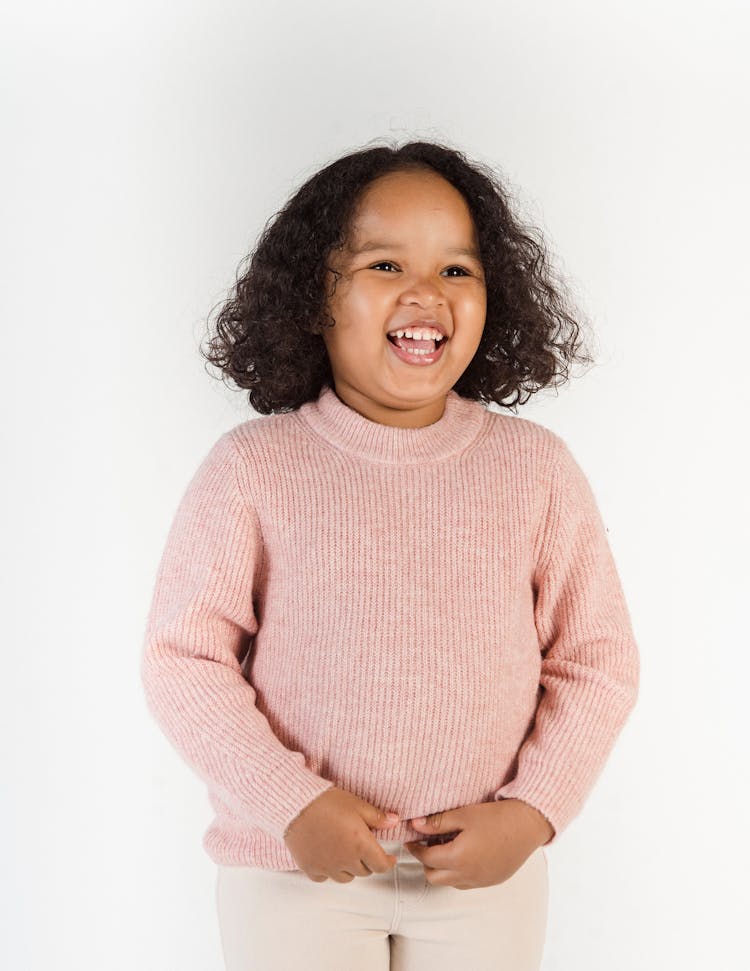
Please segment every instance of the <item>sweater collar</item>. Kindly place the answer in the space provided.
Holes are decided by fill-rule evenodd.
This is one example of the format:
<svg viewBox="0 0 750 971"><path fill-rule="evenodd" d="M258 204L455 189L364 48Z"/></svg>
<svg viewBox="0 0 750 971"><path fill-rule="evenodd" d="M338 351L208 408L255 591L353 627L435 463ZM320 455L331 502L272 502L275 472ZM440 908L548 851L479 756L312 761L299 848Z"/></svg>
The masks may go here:
<svg viewBox="0 0 750 971"><path fill-rule="evenodd" d="M419 428L403 428L386 425L368 419L345 403L330 385L324 385L317 400L306 402L295 413L311 429L331 444L356 457L387 463L412 464L426 463L454 455L472 443L477 437L488 412L480 402L462 397L452 389L447 394L443 415L436 422Z"/></svg>

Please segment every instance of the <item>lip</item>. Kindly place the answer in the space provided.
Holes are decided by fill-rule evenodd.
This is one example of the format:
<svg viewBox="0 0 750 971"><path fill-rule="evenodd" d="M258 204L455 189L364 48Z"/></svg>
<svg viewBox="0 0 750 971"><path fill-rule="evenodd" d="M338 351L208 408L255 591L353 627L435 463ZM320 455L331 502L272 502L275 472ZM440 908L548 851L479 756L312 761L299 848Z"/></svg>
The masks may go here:
<svg viewBox="0 0 750 971"><path fill-rule="evenodd" d="M445 352L446 340L441 341L437 349L432 354L416 355L402 349L389 340L387 341L390 351L402 362L411 367L428 367L437 363Z"/></svg>
<svg viewBox="0 0 750 971"><path fill-rule="evenodd" d="M388 333L397 330L404 330L420 326L436 328L442 334L445 339L449 338L447 330L443 324L436 320L430 319L415 319L400 324L389 329Z"/></svg>

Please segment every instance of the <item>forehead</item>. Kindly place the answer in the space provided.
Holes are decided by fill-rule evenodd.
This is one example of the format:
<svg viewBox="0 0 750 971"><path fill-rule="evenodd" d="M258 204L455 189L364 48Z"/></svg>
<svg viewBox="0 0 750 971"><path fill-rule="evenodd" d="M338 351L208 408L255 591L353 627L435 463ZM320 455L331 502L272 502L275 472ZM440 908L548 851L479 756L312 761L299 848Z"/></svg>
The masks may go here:
<svg viewBox="0 0 750 971"><path fill-rule="evenodd" d="M363 190L353 216L350 235L352 247L377 239L390 240L394 232L412 236L442 234L448 236L454 241L468 243L476 240L476 231L467 202L459 191L437 173L415 171L390 173L375 180Z"/></svg>

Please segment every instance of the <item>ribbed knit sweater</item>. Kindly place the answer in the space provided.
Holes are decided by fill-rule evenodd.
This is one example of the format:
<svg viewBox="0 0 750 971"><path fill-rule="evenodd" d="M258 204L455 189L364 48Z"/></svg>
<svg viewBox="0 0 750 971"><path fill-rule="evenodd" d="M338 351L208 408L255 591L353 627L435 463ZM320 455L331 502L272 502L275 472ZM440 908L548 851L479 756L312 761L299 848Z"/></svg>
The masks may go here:
<svg viewBox="0 0 750 971"><path fill-rule="evenodd" d="M428 426L408 429L375 423L348 406L327 384L318 398L293 411L249 419L221 435L203 459L180 500L159 565L145 635L141 676L149 710L182 758L205 781L215 818L203 836L203 848L216 863L282 870L298 868L283 839L288 826L318 795L335 785L402 817L397 827L371 831L378 840L422 840L408 819L505 797L519 799L538 809L554 827L553 843L584 804L638 695L639 657L623 592L593 491L566 443L546 427L449 392L441 418Z"/></svg>

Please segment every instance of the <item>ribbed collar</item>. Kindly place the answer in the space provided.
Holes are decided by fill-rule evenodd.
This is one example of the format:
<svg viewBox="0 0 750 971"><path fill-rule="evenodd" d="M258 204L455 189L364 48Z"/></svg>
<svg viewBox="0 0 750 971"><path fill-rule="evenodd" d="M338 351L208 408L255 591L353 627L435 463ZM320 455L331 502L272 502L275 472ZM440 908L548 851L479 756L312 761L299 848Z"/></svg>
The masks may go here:
<svg viewBox="0 0 750 971"><path fill-rule="evenodd" d="M420 428L400 428L379 423L365 417L341 400L331 386L325 384L317 400L305 403L294 413L311 429L334 446L360 458L387 463L416 464L445 458L461 451L476 439L489 412L480 402L462 397L451 389L447 396L443 414L438 421Z"/></svg>

